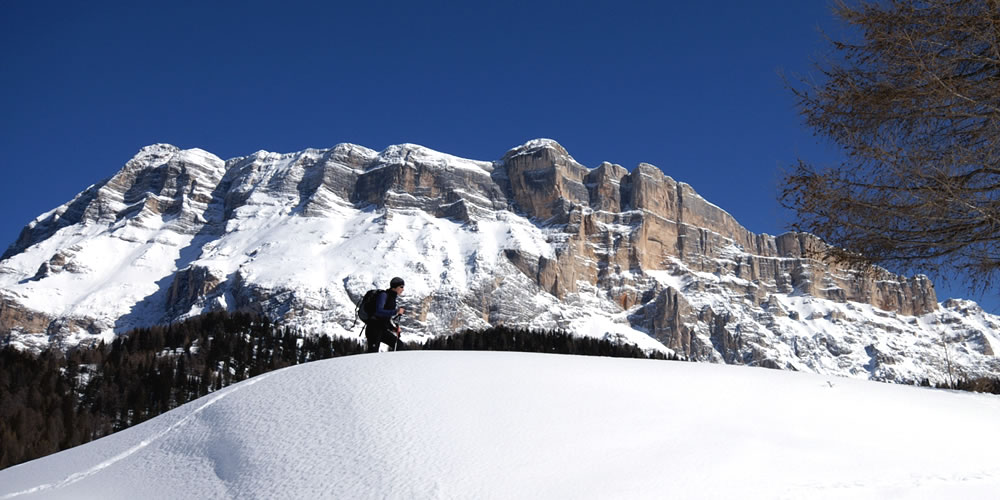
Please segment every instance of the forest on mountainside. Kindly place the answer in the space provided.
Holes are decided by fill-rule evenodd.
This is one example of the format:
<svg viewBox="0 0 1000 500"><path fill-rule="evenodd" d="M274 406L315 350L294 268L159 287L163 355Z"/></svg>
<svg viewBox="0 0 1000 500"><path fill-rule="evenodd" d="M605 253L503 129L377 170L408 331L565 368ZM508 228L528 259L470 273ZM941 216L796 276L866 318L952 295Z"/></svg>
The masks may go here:
<svg viewBox="0 0 1000 500"><path fill-rule="evenodd" d="M205 314L176 324L139 329L118 337L112 343L78 348L65 353L57 349L49 349L36 356L7 345L0 354L0 469L82 444L139 423L236 382L273 370L312 360L363 352L363 345L351 339L334 339L324 336L307 336L253 315L222 313Z"/></svg>
<svg viewBox="0 0 1000 500"><path fill-rule="evenodd" d="M6 346L0 350L0 469L83 444L150 419L227 386L270 371L302 363L365 352L365 345L357 338L334 338L324 335L308 335L298 330L274 324L266 318L246 313L213 312L170 325L139 329L117 337L112 343L74 349L66 353L52 348L37 355ZM424 344L407 344L406 348L427 350L508 351L674 360L679 358L658 352L648 353L631 344L574 335L561 331L538 331L500 326L481 331L468 330L427 340ZM1000 394L1000 378L956 381L954 389Z"/></svg>
<svg viewBox="0 0 1000 500"><path fill-rule="evenodd" d="M227 386L270 371L302 363L365 352L365 345L356 338L333 338L323 335L309 335L297 330L274 324L264 317L243 313L213 312L170 325L138 329L116 338L112 343L74 349L66 353L53 348L36 355L7 346L0 350L0 469L67 449L130 427ZM648 354L633 345L599 339L579 337L560 331L538 331L497 327L482 331L468 331L436 338L423 345L409 345L409 349L518 351L622 357L667 359L660 353Z"/></svg>

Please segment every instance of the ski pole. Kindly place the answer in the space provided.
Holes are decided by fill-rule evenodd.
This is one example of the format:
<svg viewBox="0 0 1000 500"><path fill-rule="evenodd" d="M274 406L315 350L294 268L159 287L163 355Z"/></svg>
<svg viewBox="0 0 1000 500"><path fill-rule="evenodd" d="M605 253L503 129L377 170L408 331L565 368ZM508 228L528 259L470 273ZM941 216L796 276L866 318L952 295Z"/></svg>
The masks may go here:
<svg viewBox="0 0 1000 500"><path fill-rule="evenodd" d="M401 334L400 327L399 323L402 316L398 314L392 318L395 324L395 330L396 337L393 348L393 352L395 352L398 345L399 339Z"/></svg>

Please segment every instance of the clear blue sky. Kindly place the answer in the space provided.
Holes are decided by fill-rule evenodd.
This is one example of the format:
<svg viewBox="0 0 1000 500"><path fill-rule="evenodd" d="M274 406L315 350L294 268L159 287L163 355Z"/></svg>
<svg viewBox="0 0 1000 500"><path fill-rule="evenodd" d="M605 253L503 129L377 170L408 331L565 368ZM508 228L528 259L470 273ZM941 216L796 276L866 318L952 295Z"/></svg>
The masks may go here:
<svg viewBox="0 0 1000 500"><path fill-rule="evenodd" d="M0 126L0 150L4 173L0 193L0 252L8 246L31 219L65 202L89 185L111 176L144 145L165 141L183 148L199 147L226 159L260 150L287 152L351 142L377 150L406 141L464 157L491 161L525 141L543 136L559 141L580 163L593 167L606 160L631 168L640 162L652 163L731 213L752 232L784 233L790 216L775 201L780 171L801 156L811 159L835 158L803 126L778 72L808 74L826 48L817 28L836 29L826 0L722 0L706 2L487 2L101 2L11 0L0 4Z"/></svg>

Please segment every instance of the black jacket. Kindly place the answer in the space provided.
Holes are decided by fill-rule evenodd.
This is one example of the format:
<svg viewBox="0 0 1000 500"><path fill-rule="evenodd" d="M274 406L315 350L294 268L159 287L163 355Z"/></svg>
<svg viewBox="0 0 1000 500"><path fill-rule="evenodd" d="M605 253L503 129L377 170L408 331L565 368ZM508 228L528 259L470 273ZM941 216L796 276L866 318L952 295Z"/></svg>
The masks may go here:
<svg viewBox="0 0 1000 500"><path fill-rule="evenodd" d="M375 317L377 321L387 323L389 319L396 315L397 309L397 293L391 290L380 291L376 298Z"/></svg>

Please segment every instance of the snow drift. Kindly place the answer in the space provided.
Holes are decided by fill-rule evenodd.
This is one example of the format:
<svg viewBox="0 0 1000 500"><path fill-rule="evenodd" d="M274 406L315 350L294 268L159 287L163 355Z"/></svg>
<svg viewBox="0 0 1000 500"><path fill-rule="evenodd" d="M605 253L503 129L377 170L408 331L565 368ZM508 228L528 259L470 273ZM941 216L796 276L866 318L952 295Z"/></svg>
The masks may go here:
<svg viewBox="0 0 1000 500"><path fill-rule="evenodd" d="M0 498L796 498L993 498L1000 489L1000 398L762 369L709 364L493 352L412 352L353 356L301 365L247 380L112 436L0 472Z"/></svg>

